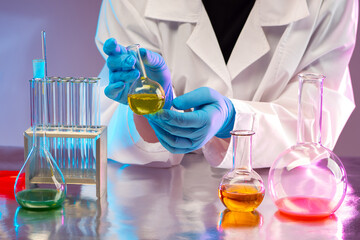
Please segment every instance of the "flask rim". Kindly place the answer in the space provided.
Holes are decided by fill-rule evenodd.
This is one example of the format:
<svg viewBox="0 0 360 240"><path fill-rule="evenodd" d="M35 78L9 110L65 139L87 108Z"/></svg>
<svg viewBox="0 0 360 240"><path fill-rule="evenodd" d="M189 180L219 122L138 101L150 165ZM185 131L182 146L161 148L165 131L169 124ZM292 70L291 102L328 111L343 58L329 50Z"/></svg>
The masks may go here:
<svg viewBox="0 0 360 240"><path fill-rule="evenodd" d="M133 44L126 47L127 51L129 49L136 48L140 48L140 44L136 44L138 43L134 44Z"/></svg>
<svg viewBox="0 0 360 240"><path fill-rule="evenodd" d="M326 77L325 75L317 73L300 73L299 75L298 73L298 77L302 80L305 81L322 82Z"/></svg>
<svg viewBox="0 0 360 240"><path fill-rule="evenodd" d="M232 130L234 131L230 131L230 134L234 136L251 136L255 134L255 132L251 130Z"/></svg>

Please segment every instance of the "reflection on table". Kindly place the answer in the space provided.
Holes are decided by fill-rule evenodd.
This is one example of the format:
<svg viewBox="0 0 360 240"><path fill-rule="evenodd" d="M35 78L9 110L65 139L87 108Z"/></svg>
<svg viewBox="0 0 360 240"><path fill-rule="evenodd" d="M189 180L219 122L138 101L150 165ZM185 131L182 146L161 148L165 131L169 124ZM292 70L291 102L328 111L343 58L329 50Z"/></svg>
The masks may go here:
<svg viewBox="0 0 360 240"><path fill-rule="evenodd" d="M108 165L108 186L106 198L97 199L95 186L89 185L68 185L67 199L61 208L48 211L32 211L21 208L13 198L0 197L0 239L66 239L71 238L100 239L279 239L288 239L292 237L301 237L301 239L351 239L359 234L360 217L358 216L360 189L360 180L357 173L360 169L360 160L352 159L343 159L350 183L345 201L336 213L328 218L311 221L291 218L278 212L267 191L262 203L255 212L247 213L237 213L226 210L219 199L217 192L220 180L227 170L212 168L204 159L202 155L187 154L181 165L165 169L153 168L131 165L125 165L109 160ZM14 170L21 165L21 160L9 162L9 156L21 156L17 153L23 150L17 148L9 150L0 147L0 170ZM267 185L267 179L268 169L256 169Z"/></svg>

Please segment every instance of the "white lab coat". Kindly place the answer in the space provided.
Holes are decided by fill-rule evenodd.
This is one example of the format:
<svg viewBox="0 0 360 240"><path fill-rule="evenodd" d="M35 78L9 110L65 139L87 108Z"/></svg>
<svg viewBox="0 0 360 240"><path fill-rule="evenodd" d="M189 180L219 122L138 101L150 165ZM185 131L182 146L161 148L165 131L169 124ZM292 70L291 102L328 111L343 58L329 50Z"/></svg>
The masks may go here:
<svg viewBox="0 0 360 240"><path fill-rule="evenodd" d="M108 38L113 37L122 45L140 43L142 47L161 53L170 69L175 93L178 96L202 86L214 88L232 101L236 111L234 129L253 129L256 133L253 138L253 151L252 158L254 167L269 167L279 154L287 148L296 143L297 113L298 101L298 73L303 72L323 73L327 77L324 83L322 131L322 144L330 149L333 148L347 120L355 107L348 65L355 43L358 8L358 1L351 0L257 0L237 41L227 64L225 64L220 48L208 17L201 0L104 0L101 8L96 36L96 43L100 52L106 57L102 50L103 44ZM139 135L133 122L131 109L102 96L102 123L108 125L109 136L108 157L124 163L151 164L159 166L168 166L179 164L183 156L171 154L158 143L147 143ZM202 147L202 152L211 165L221 167L231 167L232 161L231 142L214 137ZM105 66L101 74L104 88L107 84L108 70ZM251 115L256 114L255 122L251 124Z"/></svg>

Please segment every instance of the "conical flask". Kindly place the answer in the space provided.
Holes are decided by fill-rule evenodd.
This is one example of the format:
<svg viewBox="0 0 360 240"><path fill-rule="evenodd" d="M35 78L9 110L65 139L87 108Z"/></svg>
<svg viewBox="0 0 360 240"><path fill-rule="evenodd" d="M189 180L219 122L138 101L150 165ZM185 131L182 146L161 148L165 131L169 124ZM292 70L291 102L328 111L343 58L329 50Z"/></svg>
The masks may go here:
<svg viewBox="0 0 360 240"><path fill-rule="evenodd" d="M252 169L251 161L252 147L252 137L255 132L248 130L236 130L231 132L233 143L233 166L231 170L223 176L218 190L220 199L225 206L231 211L250 212L256 209L261 203L264 197L265 191L264 185L261 176Z"/></svg>
<svg viewBox="0 0 360 240"><path fill-rule="evenodd" d="M140 73L140 77L134 81L129 90L128 97L128 103L133 112L139 115L142 115L154 113L162 109L165 103L165 93L161 85L155 81L148 78L145 69L144 65L141 58L139 49L141 45L137 44L132 45L127 47L128 53L134 56L136 60L136 67Z"/></svg>
<svg viewBox="0 0 360 240"><path fill-rule="evenodd" d="M60 206L64 200L66 195L66 186L64 177L62 173L47 148L45 120L47 106L46 105L46 80L44 79L38 78L30 80L32 116L32 130L33 138L32 142L33 146L29 152L28 156L17 177L14 188L15 197L17 201L22 207L30 209L52 209Z"/></svg>
<svg viewBox="0 0 360 240"><path fill-rule="evenodd" d="M345 170L340 160L333 152L321 145L322 94L324 75L306 73L299 75L299 99L297 131L297 144L282 152L277 158L270 169L268 180L270 194L278 209L283 213L297 217L304 218L317 218L326 217L334 213L340 206L345 196L347 185L347 179Z"/></svg>

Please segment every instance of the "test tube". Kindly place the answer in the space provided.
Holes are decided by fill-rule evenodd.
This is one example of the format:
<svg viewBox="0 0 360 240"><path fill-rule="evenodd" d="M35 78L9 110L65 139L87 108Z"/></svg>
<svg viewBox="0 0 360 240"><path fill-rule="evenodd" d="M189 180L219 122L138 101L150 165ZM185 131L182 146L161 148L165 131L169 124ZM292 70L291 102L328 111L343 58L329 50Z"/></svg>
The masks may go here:
<svg viewBox="0 0 360 240"><path fill-rule="evenodd" d="M78 90L77 92L79 82L75 79L72 79L70 84L71 98L71 125L72 131L76 132L76 127L78 123L78 114L79 110L78 109L79 105L79 101ZM73 175L76 167L77 161L77 142L76 138L72 138L71 141L72 148L71 155L71 175Z"/></svg>
<svg viewBox="0 0 360 240"><path fill-rule="evenodd" d="M40 120L42 116L39 114L42 113L42 112L40 108L42 104L41 97L41 84L39 84L44 77L45 71L45 60L43 59L34 59L32 60L33 72L33 79L30 80L30 103L31 125L32 127L35 123L36 126L41 126L39 125L43 123Z"/></svg>
<svg viewBox="0 0 360 240"><path fill-rule="evenodd" d="M91 77L93 78L89 78L89 82L91 83L92 87L92 97L91 95L92 103L92 107L93 115L91 123L92 127L99 127L100 125L100 90L99 86L100 82L100 78L96 77Z"/></svg>
<svg viewBox="0 0 360 240"><path fill-rule="evenodd" d="M79 78L75 78L71 83L71 96L72 98L71 111L72 131L85 131L86 122L85 119L86 116L85 111L86 107L85 94L85 80L84 76ZM73 169L79 170L83 167L84 163L84 153L85 155L84 147L84 143L83 139L79 138L73 138L73 147L74 149L72 158L73 160L72 165Z"/></svg>
<svg viewBox="0 0 360 240"><path fill-rule="evenodd" d="M30 80L29 79L30 87L30 118L31 127L33 127L35 123L35 80L34 78Z"/></svg>
<svg viewBox="0 0 360 240"><path fill-rule="evenodd" d="M47 107L47 131L55 131L58 125L57 106L57 83L60 78L58 77L49 77L46 81L46 93L48 106Z"/></svg>
<svg viewBox="0 0 360 240"><path fill-rule="evenodd" d="M30 102L31 122L31 126L37 126L36 132L41 130L41 126L43 125L42 112L42 107L43 103L42 98L42 89L43 91L42 84L42 78L34 78L29 81L30 83ZM31 147L34 143L32 142L33 138L29 138L31 139L29 143L28 148L31 149ZM40 167L42 170L42 161L40 161Z"/></svg>
<svg viewBox="0 0 360 240"><path fill-rule="evenodd" d="M81 77L82 78L75 78L71 83L72 109L71 108L72 116L72 125L73 131L81 131L85 130L86 123L85 118L85 106L86 106L84 90L85 90L85 78Z"/></svg>
<svg viewBox="0 0 360 240"><path fill-rule="evenodd" d="M85 106L84 110L85 116L85 130L86 132L90 131L92 108L91 110L92 105L92 101L91 97L92 93L91 85L89 79L87 78L84 83L84 88ZM84 140L83 138L84 146L84 160L83 171L85 176L87 177L88 173L90 158L90 147L91 145L90 140L92 139L85 138Z"/></svg>
<svg viewBox="0 0 360 240"><path fill-rule="evenodd" d="M98 126L100 125L99 122L99 88L99 82L100 78L94 77L88 78L88 80L89 84L88 85L88 95L89 103L87 108L88 110L88 131L96 131ZM96 140L94 139L88 139L89 146L88 159L88 169L95 170L96 160L95 153L96 155Z"/></svg>
<svg viewBox="0 0 360 240"><path fill-rule="evenodd" d="M70 85L72 78L73 77L63 77L59 83L59 89L60 95L59 93L61 103L60 112L60 126L59 130L62 131L71 131L71 122L70 117L71 119L70 102ZM62 139L63 147L62 151L63 153L63 160L62 158L63 163L62 168L65 170L63 171L67 176L69 173L69 169L71 166L71 138L64 138Z"/></svg>
<svg viewBox="0 0 360 240"><path fill-rule="evenodd" d="M34 79L29 80L30 86L30 113L31 127L35 126L39 126L42 124L41 117L41 111L42 113L41 106L41 90L42 92L41 83L42 79L40 78L32 78Z"/></svg>
<svg viewBox="0 0 360 240"><path fill-rule="evenodd" d="M95 120L94 124L96 128L100 128L101 127L100 110L100 78L94 78L96 79L96 83L94 83L94 89L95 87L94 93L94 97L95 101L94 105L95 109ZM93 143L92 147L93 151L93 158L94 160L92 166L93 170L94 168L94 173L96 169L96 139L92 139ZM95 175L94 177L96 177Z"/></svg>
<svg viewBox="0 0 360 240"><path fill-rule="evenodd" d="M65 126L67 118L68 113L67 109L68 105L67 101L68 99L68 81L70 81L66 78L57 78L56 81L56 105L55 103L57 122L57 130L60 131L64 131L67 129L63 126ZM59 158L58 163L59 161L59 166L63 171L65 168L65 166L67 162L67 151L68 149L67 144L67 140L64 138L57 138L57 150Z"/></svg>
<svg viewBox="0 0 360 240"><path fill-rule="evenodd" d="M86 79L85 84L85 102L86 100L85 114L86 130L87 132L90 131L91 124L92 110L92 90L91 86L92 86L89 79ZM90 148L91 144L90 141L91 139L86 138L85 141L85 153L86 151L85 157L84 168L85 176L87 176L89 167L90 159Z"/></svg>
<svg viewBox="0 0 360 240"><path fill-rule="evenodd" d="M59 108L59 116L60 122L59 126L61 131L70 131L71 125L70 116L71 118L70 107L70 85L72 78L70 77L63 77L65 78L61 78L58 84L59 88L59 98L60 96L59 103L60 101Z"/></svg>
<svg viewBox="0 0 360 240"><path fill-rule="evenodd" d="M57 130L58 126L58 121L57 108L58 104L57 87L57 83L60 78L58 77L49 77L46 81L46 89L47 105L46 126L46 130L49 131L53 131ZM59 150L57 150L61 147L59 145L58 138L48 137L49 150L58 166L61 166L60 161L61 156L59 154Z"/></svg>
<svg viewBox="0 0 360 240"><path fill-rule="evenodd" d="M35 78L33 82L34 88L34 124L38 126L36 130L39 131L43 128L44 124L45 121L43 120L45 119L44 112L44 108L42 99L43 87L43 79L39 78Z"/></svg>
<svg viewBox="0 0 360 240"><path fill-rule="evenodd" d="M56 105L57 125L57 130L60 131L62 130L62 119L63 115L62 108L63 110L62 91L62 78L58 78L57 80L56 78ZM64 145L63 138L57 138L57 149L59 157L58 164L58 165L63 171L64 157L63 149L64 151Z"/></svg>
<svg viewBox="0 0 360 240"><path fill-rule="evenodd" d="M86 87L88 83L87 79L83 77L81 77L82 80L80 84L80 114L79 118L80 122L80 127L81 131L86 131L87 123L87 118L86 120L87 112L87 100L88 102L87 95L87 87ZM83 176L86 172L85 167L86 169L87 157L87 143L86 138L79 138L80 156L80 162L81 176Z"/></svg>

